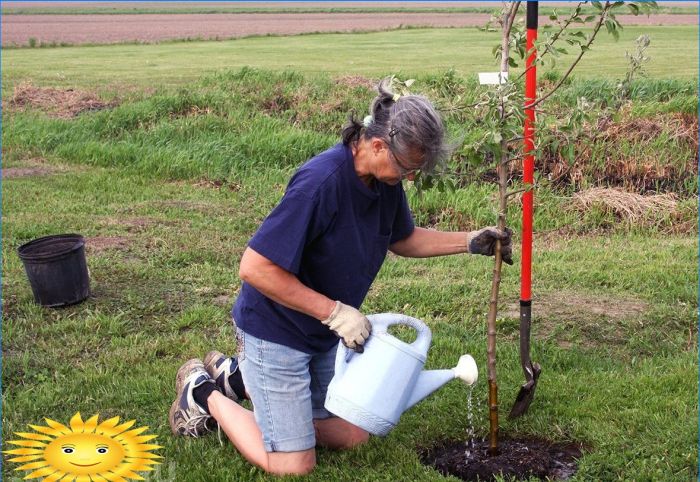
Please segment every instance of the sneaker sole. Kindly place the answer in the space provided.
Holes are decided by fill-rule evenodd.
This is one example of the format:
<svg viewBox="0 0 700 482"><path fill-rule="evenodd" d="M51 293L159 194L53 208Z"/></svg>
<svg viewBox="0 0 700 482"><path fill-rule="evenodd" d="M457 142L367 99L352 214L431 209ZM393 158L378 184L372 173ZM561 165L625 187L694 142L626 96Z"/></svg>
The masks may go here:
<svg viewBox="0 0 700 482"><path fill-rule="evenodd" d="M178 408L178 405L179 395L175 400L171 406L168 417L169 423L172 433L176 436L182 435L173 427L174 416Z"/></svg>
<svg viewBox="0 0 700 482"><path fill-rule="evenodd" d="M216 361L221 358L227 358L220 352L215 350L208 353L205 358L204 361L205 368L207 372L212 378L216 380L215 373L217 369L216 365ZM235 402L240 404L242 400L237 394L228 395L225 391L223 387L218 387L226 397ZM238 369L240 370L240 366Z"/></svg>
<svg viewBox="0 0 700 482"><path fill-rule="evenodd" d="M216 369L215 363L218 358L224 358L223 352L215 351L210 351L205 357L203 362L206 370L209 375L213 377L213 375Z"/></svg>
<svg viewBox="0 0 700 482"><path fill-rule="evenodd" d="M176 389L177 397L179 398L184 385L184 382L187 376L192 370L192 369L198 365L202 366L204 368L202 361L198 359L191 359L184 363L178 370L176 377Z"/></svg>

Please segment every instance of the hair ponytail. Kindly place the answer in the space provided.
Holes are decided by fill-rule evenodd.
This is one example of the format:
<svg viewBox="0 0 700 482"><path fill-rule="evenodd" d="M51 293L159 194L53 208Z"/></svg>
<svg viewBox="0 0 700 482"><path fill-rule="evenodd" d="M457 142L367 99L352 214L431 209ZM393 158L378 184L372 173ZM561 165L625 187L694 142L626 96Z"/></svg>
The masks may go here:
<svg viewBox="0 0 700 482"><path fill-rule="evenodd" d="M379 138L386 142L392 152L405 159L413 158L417 163L421 162L420 170L431 171L437 163L443 161L450 155L451 148L444 143L445 131L441 117L429 100L424 97L416 95L397 96L391 89L392 77L386 77L377 86L378 94L370 105L370 118L368 122L363 122L355 118L354 112L351 113L342 131L343 144L348 145L361 139Z"/></svg>
<svg viewBox="0 0 700 482"><path fill-rule="evenodd" d="M341 133L342 141L344 145L349 145L354 142L358 141L361 138L362 130L364 127L363 123L356 118L355 117L355 113L353 110L349 115L346 123L343 127Z"/></svg>

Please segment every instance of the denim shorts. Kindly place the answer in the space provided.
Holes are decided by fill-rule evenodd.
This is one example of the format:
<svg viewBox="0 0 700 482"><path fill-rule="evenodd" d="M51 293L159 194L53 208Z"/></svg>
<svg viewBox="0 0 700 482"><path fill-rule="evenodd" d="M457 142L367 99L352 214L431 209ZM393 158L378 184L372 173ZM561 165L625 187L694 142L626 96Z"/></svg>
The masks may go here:
<svg viewBox="0 0 700 482"><path fill-rule="evenodd" d="M324 419L334 416L324 408L327 388L334 374L335 358L337 345L327 352L313 354L309 354L278 344L257 338L237 328L237 334L239 365L245 386L253 404L255 420L262 433L264 446L267 452L289 452L302 451L315 447L316 443L313 419Z"/></svg>

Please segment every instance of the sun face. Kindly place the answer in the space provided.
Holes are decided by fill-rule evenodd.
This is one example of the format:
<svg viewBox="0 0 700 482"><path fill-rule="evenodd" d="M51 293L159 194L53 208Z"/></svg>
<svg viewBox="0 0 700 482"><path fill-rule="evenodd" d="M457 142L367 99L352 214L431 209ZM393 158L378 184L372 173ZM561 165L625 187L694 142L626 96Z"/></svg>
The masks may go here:
<svg viewBox="0 0 700 482"><path fill-rule="evenodd" d="M61 471L68 473L85 474L98 473L104 471L111 471L120 464L126 454L122 446L114 440L103 435L83 433L65 436L55 440L48 444L44 452L44 457L47 463Z"/></svg>
<svg viewBox="0 0 700 482"><path fill-rule="evenodd" d="M149 452L162 446L144 443L156 438L156 435L140 435L149 428L143 427L129 430L135 422L134 420L119 425L119 417L108 419L99 424L97 414L83 423L79 412L70 419L70 428L46 418L46 426L29 425L36 433L15 432L25 440L12 440L7 442L23 448L7 450L3 453L20 456L8 460L12 462L29 462L15 470L33 470L24 479L42 478L46 482L54 482L67 477L67 481L75 478L86 481L111 481L124 482L128 479L144 480L136 472L153 470L152 465L158 464L160 456Z"/></svg>

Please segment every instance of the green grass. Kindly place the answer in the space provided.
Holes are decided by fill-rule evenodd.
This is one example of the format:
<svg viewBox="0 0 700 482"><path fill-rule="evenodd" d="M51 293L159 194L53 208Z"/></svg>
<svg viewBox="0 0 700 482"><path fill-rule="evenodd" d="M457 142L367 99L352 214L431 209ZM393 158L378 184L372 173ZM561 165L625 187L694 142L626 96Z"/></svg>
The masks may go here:
<svg viewBox="0 0 700 482"><path fill-rule="evenodd" d="M171 437L165 416L173 395L173 377L180 362L215 348L228 352L235 349L228 311L240 284L236 276L238 260L249 236L280 196L289 171L274 169L246 174L235 189L206 187L193 181L171 182L124 169L66 165L51 159L44 167L64 169L51 175L5 179L3 195L3 439L48 417L65 423L75 411L134 419L157 434L165 460L154 480L269 480L251 468L227 445L220 447L214 435L193 441ZM697 340L695 336L697 238L621 231L617 234L557 240L535 236L534 359L544 366L535 401L528 416L511 423L504 416L522 380L517 355L518 264L504 271L498 347L502 434L512 436L535 434L557 440L578 440L589 446L575 480L687 480L697 474ZM460 256L433 260L388 259L362 309L367 312L401 311L426 320L435 333L427 368L450 367L463 351L475 355L485 380L485 319L490 272L490 260ZM455 382L405 414L396 430L385 439L373 439L368 446L342 454L320 450L319 466L309 480L443 480L438 473L419 464L418 451L443 439L463 439L466 426L466 389ZM35 305L16 250L21 243L38 236L67 231L83 233L93 246L105 239L118 239L122 242L88 250L93 296L80 306L48 310ZM482 380L474 390L477 434L487 434L486 385ZM468 203L481 203L483 191L469 190L457 208L468 220L473 218ZM27 165L27 152L13 150L5 154L4 168ZM3 476L9 481L14 464L5 464ZM413 198L414 210L421 211L421 201Z"/></svg>
<svg viewBox="0 0 700 482"><path fill-rule="evenodd" d="M236 348L228 312L239 289L238 262L246 242L281 196L293 168L337 140L337 129L353 106L363 113L372 95L369 89L335 82L337 57L317 58L317 68L300 72L221 68L222 60L170 82L165 72L141 74L137 66L172 47L201 47L200 56L216 52L216 47L241 45L239 41L150 46L121 46L7 51L3 62L31 59L22 72L3 70L5 81L94 88L121 105L61 121L36 110L21 111L4 105L2 168L28 168L33 175L3 179L2 206L3 384L3 439L7 441L48 417L66 424L75 412L132 419L156 432L165 462L149 480L275 480L250 467L227 443L220 447L215 435L193 440L172 437L167 421L178 365L213 348L230 353ZM498 365L501 432L503 436L537 436L587 445L574 480L692 480L698 476L698 359L697 314L698 259L696 175L691 175L690 187L680 190L680 217L655 219L648 225L630 225L600 209L581 214L571 210L571 190L543 186L536 193L532 358L544 368L529 415L511 422L505 417L523 380L518 358L519 248L514 266L504 268L498 320ZM486 320L492 261L468 255L418 261L389 256L361 309L366 312L401 312L426 320L434 334L426 368L451 367L463 352L475 355L482 379L474 389L476 433L484 437L488 430L486 402ZM467 389L455 381L406 413L397 428L385 439L374 438L367 446L343 453L320 450L317 469L307 480L451 480L420 464L419 452L443 440L465 440ZM93 295L81 305L59 309L36 306L16 249L30 239L64 231L86 235ZM417 224L442 229L468 229L494 223L493 186L474 181L453 193L408 193ZM634 84L629 116L690 113L697 104L697 81L671 71L667 78L660 76ZM421 89L443 105L459 93L468 101L476 92L475 82L433 65L409 63ZM621 150L660 159L669 166L687 161L693 151L663 128L658 144L601 147L601 152L619 156ZM579 94L603 103L618 72L606 66L601 79L579 76L550 105L562 110ZM312 39L368 46L383 34L293 37L318 54L321 50ZM277 38L260 38L259 62L280 67ZM74 63L43 58L71 76L60 80L33 55L71 52ZM132 49L119 79L103 73L127 49ZM433 40L468 31L394 31L394 37L432 33ZM365 75L380 76L391 73L355 56ZM469 127L458 112L446 116L452 133ZM19 480L14 463L5 463L3 480ZM513 204L508 222L519 233L519 209ZM675 226L691 223L690 234L669 234ZM180 64L184 70L200 58L187 57ZM176 59L163 56L163 65L174 67ZM456 60L465 54L451 45Z"/></svg>
<svg viewBox="0 0 700 482"><path fill-rule="evenodd" d="M379 76L387 72L402 71L421 74L453 68L465 76L476 77L478 72L493 71L496 65L491 51L498 42L498 34L482 32L475 28L449 29L409 29L359 34L312 34L287 37L255 37L224 41L174 42L152 45L119 45L41 49L9 49L3 51L2 65L3 97L20 81L31 81L38 85L73 86L102 90L154 85L181 86L224 68L254 67L274 70L289 69L314 74ZM635 51L634 40L642 33L650 34L652 41L647 54L652 58L647 69L650 77L692 79L697 77L698 65L697 26L671 27L628 27L624 29L618 43L604 33L595 42L592 50L577 67L576 76L582 78L600 78L603 71L606 78L623 78L626 68L625 51ZM564 55L557 69L562 70L566 64Z"/></svg>
<svg viewBox="0 0 700 482"><path fill-rule="evenodd" d="M327 75L306 76L296 72L276 72L246 68L238 71L224 70L186 88L173 91L165 90L145 98L124 98L119 106L72 120L52 119L31 111L19 113L6 119L2 142L6 147L25 146L75 162L106 166L130 167L142 173L182 179L200 176L238 183L242 172L273 166L291 168L335 141L338 129L350 111L363 112L374 95L369 87L335 82ZM658 188L677 192L684 196L698 192L694 164L696 149L692 136L678 134L672 125L664 126L663 119L650 114L636 120L627 114L614 120L630 126L624 134L601 138L575 147L577 151L590 153L574 167L584 175L577 183L580 188L598 179L609 179L612 184L622 184L611 166L626 165L625 184L640 191L657 187L653 183L659 178ZM486 133L471 115L469 105L474 103L480 88L473 79L464 79L451 70L446 73L417 77L421 91L444 107L453 106L446 118L448 128L456 138L465 137L477 139ZM633 83L631 103L640 110L649 103L653 106L662 105L674 115L692 116L697 108L696 86L693 82L649 79ZM567 85L551 102L549 109L567 115L570 106L580 95L601 105L612 102L615 82L580 80ZM635 123L645 122L646 129L659 129L648 142L640 143ZM540 167L544 177L566 161L554 160L558 153L549 154L548 168ZM685 99L680 111L671 108L671 98L675 102ZM439 201L430 215L439 215L444 210ZM462 153L455 157L455 165L465 162ZM462 183L472 182L477 177L472 172Z"/></svg>

